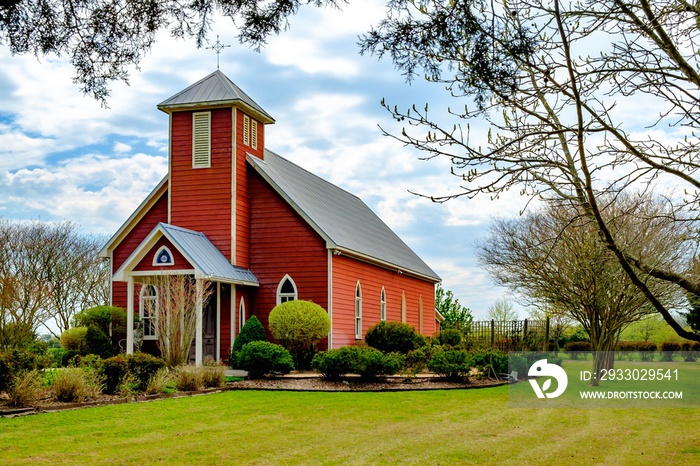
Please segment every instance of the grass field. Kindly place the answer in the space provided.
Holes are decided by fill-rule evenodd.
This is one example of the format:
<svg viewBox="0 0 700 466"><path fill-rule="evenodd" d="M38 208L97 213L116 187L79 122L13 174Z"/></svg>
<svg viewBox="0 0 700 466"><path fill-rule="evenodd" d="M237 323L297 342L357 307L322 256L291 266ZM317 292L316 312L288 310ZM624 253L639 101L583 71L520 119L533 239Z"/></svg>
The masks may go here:
<svg viewBox="0 0 700 466"><path fill-rule="evenodd" d="M448 391L373 393L324 393L241 391L139 404L118 405L0 420L0 464L283 464L448 464L634 464L665 465L700 464L700 417L697 409L518 409L507 406L507 386L497 388Z"/></svg>

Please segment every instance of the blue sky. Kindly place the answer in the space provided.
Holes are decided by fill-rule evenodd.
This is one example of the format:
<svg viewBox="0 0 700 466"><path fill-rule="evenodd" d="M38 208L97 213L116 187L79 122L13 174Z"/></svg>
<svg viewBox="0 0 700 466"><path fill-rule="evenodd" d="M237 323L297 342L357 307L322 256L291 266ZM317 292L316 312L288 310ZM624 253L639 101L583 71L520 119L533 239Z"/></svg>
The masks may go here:
<svg viewBox="0 0 700 466"><path fill-rule="evenodd" d="M233 45L220 53L221 70L277 120L267 128L266 147L362 198L391 227L443 278L443 283L480 319L495 300L506 295L506 290L494 286L476 262L474 242L485 233L492 215L515 216L526 203L515 192L495 202L485 197L472 200L462 199L439 205L410 194L409 190L435 195L457 192L459 180L450 175L447 161L420 161L419 153L382 134L379 126L398 134L401 128L380 105L381 98L400 108L429 103L437 118L445 118L447 106L457 104L440 85L416 81L409 85L389 61L358 55L357 36L384 17L384 0L367 0L344 7L344 11L305 9L291 19L290 29L271 40L259 53L237 43L231 24L223 19L213 26L211 41L219 34L223 43ZM73 70L67 61L56 57L11 56L6 48L0 48L0 216L10 219L68 220L77 222L84 231L111 235L167 172L167 115L157 110L155 105L215 70L217 57L211 50L197 49L193 41L174 40L163 33L152 51L142 61L140 70L131 70L130 86L114 82L108 110L82 94L72 82ZM473 132L485 134L488 128L471 127Z"/></svg>

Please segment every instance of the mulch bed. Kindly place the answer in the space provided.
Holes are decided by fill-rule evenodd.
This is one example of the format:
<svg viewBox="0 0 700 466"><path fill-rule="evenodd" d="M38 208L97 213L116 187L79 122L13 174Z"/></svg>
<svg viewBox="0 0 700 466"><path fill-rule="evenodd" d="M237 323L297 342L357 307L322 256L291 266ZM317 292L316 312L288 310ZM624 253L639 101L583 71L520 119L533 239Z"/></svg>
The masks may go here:
<svg viewBox="0 0 700 466"><path fill-rule="evenodd" d="M364 391L391 391L424 390L465 389L491 387L505 384L507 382L488 379L479 379L471 378L466 382L453 382L434 377L421 377L409 378L391 377L375 382L366 382L352 377L340 382L322 380L320 377L309 377L289 377L268 379L246 380L228 384L231 389L260 390L316 391L340 391L344 392L353 391L359 392Z"/></svg>
<svg viewBox="0 0 700 466"><path fill-rule="evenodd" d="M297 376L250 380L227 383L225 387L189 392L179 392L172 394L147 395L124 397L116 395L102 395L97 399L80 403L72 403L58 402L52 396L48 396L38 402L35 407L25 408L11 408L6 405L6 394L0 395L0 417L11 417L50 412L116 404L153 401L161 399L211 394L227 390L271 390L294 391L343 392L370 392L393 391L426 390L446 390L484 388L502 385L507 382L488 379L477 379L471 378L466 382L453 382L433 377L418 377L406 379L399 377L389 377L383 380L369 382L354 378L349 378L343 381L328 381L316 376Z"/></svg>

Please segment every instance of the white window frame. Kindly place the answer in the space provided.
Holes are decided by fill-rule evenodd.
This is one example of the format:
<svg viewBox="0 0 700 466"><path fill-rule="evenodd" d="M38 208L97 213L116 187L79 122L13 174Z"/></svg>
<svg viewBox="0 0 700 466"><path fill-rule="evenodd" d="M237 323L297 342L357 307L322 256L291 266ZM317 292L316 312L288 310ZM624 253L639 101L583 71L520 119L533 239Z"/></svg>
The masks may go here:
<svg viewBox="0 0 700 466"><path fill-rule="evenodd" d="M153 285L145 285L141 287L139 303L140 314L140 318L143 325L143 340L157 340L157 324L159 300L158 299L158 289ZM152 302L153 310L153 315L149 316L146 316L146 308L148 302ZM145 325L152 320L153 322L153 334L147 334L148 325ZM152 289L154 293L153 295L146 295L146 290Z"/></svg>
<svg viewBox="0 0 700 466"><path fill-rule="evenodd" d="M173 256L171 250L167 246L163 245L158 249L153 257L153 261L152 266L174 266L174 261ZM166 252L170 260L166 262L160 262L158 259L162 252Z"/></svg>
<svg viewBox="0 0 700 466"><path fill-rule="evenodd" d="M211 168L211 112L194 112L192 115L192 168Z"/></svg>
<svg viewBox="0 0 700 466"><path fill-rule="evenodd" d="M244 325L246 320L245 317L245 302L243 297L241 297L241 298L238 309L238 317L239 325L238 324L239 335Z"/></svg>
<svg viewBox="0 0 700 466"><path fill-rule="evenodd" d="M380 321L386 321L386 292L384 287L382 287L380 295Z"/></svg>
<svg viewBox="0 0 700 466"><path fill-rule="evenodd" d="M407 317L406 300L405 291L402 291L401 310L401 318L403 323L407 323Z"/></svg>
<svg viewBox="0 0 700 466"><path fill-rule="evenodd" d="M298 300L298 290L296 284L292 278L287 273L280 281L277 288L276 295L276 304L278 305L288 301L294 300ZM293 293L282 292L282 288L284 284L288 280L292 284L294 291Z"/></svg>
<svg viewBox="0 0 700 466"><path fill-rule="evenodd" d="M362 339L362 295L361 286L359 280L357 281L355 292L355 338L358 340Z"/></svg>

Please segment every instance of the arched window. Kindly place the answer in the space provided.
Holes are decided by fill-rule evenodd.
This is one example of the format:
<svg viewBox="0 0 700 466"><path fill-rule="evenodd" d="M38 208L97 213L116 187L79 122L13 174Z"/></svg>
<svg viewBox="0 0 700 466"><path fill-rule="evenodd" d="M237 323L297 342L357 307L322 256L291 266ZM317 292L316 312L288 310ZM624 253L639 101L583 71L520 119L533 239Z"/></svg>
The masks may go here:
<svg viewBox="0 0 700 466"><path fill-rule="evenodd" d="M386 321L386 294L385 289L383 286L381 291L380 298L380 320L382 321Z"/></svg>
<svg viewBox="0 0 700 466"><path fill-rule="evenodd" d="M245 305L244 298L241 298L241 300L239 306L239 327L238 325L239 333L245 323L246 318L245 311Z"/></svg>
<svg viewBox="0 0 700 466"><path fill-rule="evenodd" d="M285 275L278 285L276 299L276 304L280 304L285 302L294 300L298 299L298 294L296 285L292 278L288 275Z"/></svg>
<svg viewBox="0 0 700 466"><path fill-rule="evenodd" d="M424 314L423 299L421 294L419 297L419 331L422 335L424 332Z"/></svg>
<svg viewBox="0 0 700 466"><path fill-rule="evenodd" d="M362 339L362 295L360 283L358 280L356 287L355 296L355 339Z"/></svg>
<svg viewBox="0 0 700 466"><path fill-rule="evenodd" d="M157 320L158 300L157 289L152 285L147 285L142 287L140 295L140 318L143 325L143 339L148 340L153 340L157 338Z"/></svg>
<svg viewBox="0 0 700 466"><path fill-rule="evenodd" d="M406 300L405 291L402 291L401 308L401 318L403 323L406 323L407 321Z"/></svg>
<svg viewBox="0 0 700 466"><path fill-rule="evenodd" d="M173 257L171 251L165 246L161 246L156 253L153 258L153 264L151 265L158 266L170 266L174 265Z"/></svg>

